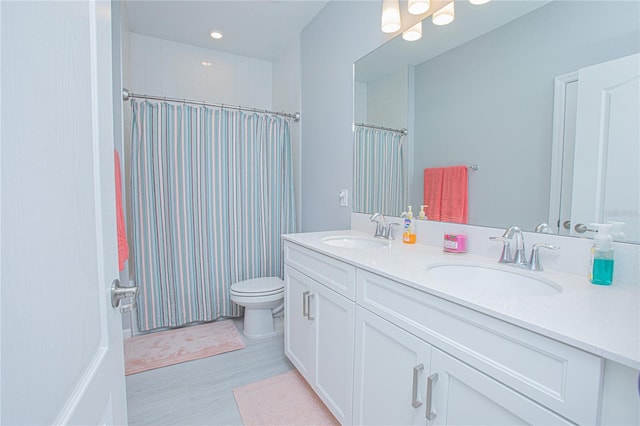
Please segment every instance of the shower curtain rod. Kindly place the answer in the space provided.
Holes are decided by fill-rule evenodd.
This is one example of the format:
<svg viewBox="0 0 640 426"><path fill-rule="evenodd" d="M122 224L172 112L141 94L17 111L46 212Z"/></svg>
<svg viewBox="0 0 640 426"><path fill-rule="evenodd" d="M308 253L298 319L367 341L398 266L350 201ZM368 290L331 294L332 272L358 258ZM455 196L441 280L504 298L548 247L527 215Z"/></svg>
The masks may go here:
<svg viewBox="0 0 640 426"><path fill-rule="evenodd" d="M281 116L292 119L296 122L300 121L300 112L292 113L278 112L260 109L232 105L213 103L206 103L203 101L196 101L183 99L164 97L136 94L131 92L127 89L123 89L123 101L127 101L134 98L141 99L165 101L170 102L190 104L195 105L215 107L231 109L261 113L271 114Z"/></svg>
<svg viewBox="0 0 640 426"><path fill-rule="evenodd" d="M408 134L408 130L406 128L400 129L389 128L380 126L366 124L364 123L355 123L355 126L362 127L372 128L375 129L386 130L396 132L406 136Z"/></svg>

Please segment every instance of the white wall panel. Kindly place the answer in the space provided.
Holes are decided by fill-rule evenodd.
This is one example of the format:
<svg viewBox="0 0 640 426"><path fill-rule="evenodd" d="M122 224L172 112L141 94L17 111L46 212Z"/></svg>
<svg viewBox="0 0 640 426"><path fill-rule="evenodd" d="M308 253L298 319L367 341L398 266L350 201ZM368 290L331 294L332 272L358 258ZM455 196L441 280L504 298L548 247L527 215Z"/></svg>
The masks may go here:
<svg viewBox="0 0 640 426"><path fill-rule="evenodd" d="M138 34L131 32L131 71L132 77L130 90L135 93L197 100L212 103L222 103L264 109L271 109L272 101L272 66L271 62L244 57L214 50L201 48ZM203 61L211 62L212 66L202 66Z"/></svg>

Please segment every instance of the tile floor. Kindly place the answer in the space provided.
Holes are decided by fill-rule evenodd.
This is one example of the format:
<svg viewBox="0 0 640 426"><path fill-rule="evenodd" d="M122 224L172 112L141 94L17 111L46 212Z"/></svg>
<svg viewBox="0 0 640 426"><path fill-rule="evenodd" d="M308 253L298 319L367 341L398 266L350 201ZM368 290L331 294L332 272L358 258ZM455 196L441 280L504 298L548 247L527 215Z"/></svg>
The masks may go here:
<svg viewBox="0 0 640 426"><path fill-rule="evenodd" d="M281 334L272 338L260 340L245 339L246 348L240 350L132 375L126 377L129 425L243 425L232 392L232 388L281 374L294 368L284 354L284 338ZM242 319L234 319L236 326L242 330ZM282 318L276 318L276 326L282 330Z"/></svg>

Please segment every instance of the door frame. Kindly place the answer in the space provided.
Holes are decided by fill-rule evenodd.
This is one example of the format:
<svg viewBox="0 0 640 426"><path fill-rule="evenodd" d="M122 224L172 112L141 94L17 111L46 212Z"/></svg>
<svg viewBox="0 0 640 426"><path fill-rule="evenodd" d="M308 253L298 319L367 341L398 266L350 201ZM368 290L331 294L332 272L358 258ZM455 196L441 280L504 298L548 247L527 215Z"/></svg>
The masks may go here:
<svg viewBox="0 0 640 426"><path fill-rule="evenodd" d="M564 136L566 123L566 112L567 88L569 84L574 83L578 81L578 70L570 73L565 74L555 77L554 84L553 120L552 129L552 147L551 164L550 187L548 223L555 232L560 235L564 235L561 228L562 224L558 223L561 204L562 190L562 179L563 169L567 160L563 154L565 150L565 140Z"/></svg>

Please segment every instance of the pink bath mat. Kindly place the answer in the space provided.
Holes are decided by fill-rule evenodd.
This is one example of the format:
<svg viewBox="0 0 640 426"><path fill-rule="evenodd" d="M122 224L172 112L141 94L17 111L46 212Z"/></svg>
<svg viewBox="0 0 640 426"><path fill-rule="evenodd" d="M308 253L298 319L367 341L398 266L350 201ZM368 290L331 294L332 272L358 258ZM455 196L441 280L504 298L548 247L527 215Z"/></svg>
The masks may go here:
<svg viewBox="0 0 640 426"><path fill-rule="evenodd" d="M194 326L186 327L147 334L125 339L124 343L125 365L125 374L128 375L175 364L207 357L244 348L245 344L232 320L225 320Z"/></svg>
<svg viewBox="0 0 640 426"><path fill-rule="evenodd" d="M244 426L260 425L264 426L271 425L283 426L287 425L306 426L336 425L340 424L296 370L292 370L283 374L233 389L234 395Z"/></svg>

